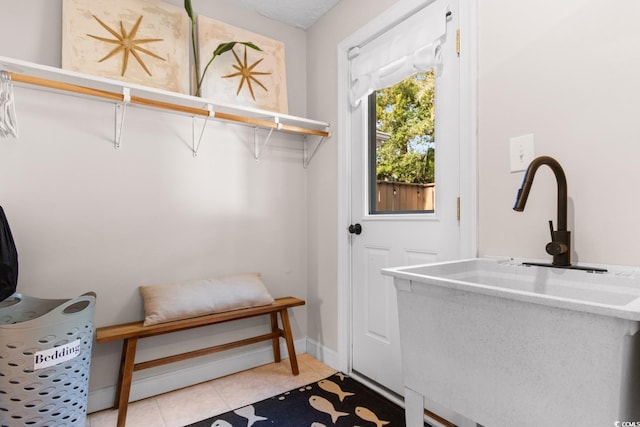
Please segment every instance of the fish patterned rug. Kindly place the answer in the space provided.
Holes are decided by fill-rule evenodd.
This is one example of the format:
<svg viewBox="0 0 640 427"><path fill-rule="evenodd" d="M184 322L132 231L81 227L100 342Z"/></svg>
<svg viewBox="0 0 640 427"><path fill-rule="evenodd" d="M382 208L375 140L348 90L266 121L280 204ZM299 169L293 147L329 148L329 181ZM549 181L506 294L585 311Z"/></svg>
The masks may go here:
<svg viewBox="0 0 640 427"><path fill-rule="evenodd" d="M283 393L253 404L192 424L186 427L264 427L268 426L287 427L405 427L404 409L353 379L340 372L323 380Z"/></svg>

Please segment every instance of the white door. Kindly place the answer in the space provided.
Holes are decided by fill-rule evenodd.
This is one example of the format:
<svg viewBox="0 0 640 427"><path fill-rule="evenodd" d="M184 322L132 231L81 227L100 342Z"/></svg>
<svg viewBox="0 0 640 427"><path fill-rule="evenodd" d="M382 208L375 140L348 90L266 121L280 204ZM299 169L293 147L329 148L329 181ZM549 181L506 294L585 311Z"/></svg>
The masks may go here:
<svg viewBox="0 0 640 427"><path fill-rule="evenodd" d="M389 212L386 207L379 213L375 204L381 196L382 186L369 169L377 166L369 160L370 148L367 135L369 112L365 101L351 113L352 144L351 159L351 223L353 227L351 237L352 307L352 370L399 394L403 395L403 385L396 294L392 278L380 274L381 268L455 259L460 257L460 242L458 213L459 175L459 59L456 52L457 2L450 1L449 5L452 13L447 24L447 33L443 46L443 68L435 77L435 204L432 210ZM361 234L356 234L356 224L360 224ZM371 185L377 185L376 190L371 190Z"/></svg>

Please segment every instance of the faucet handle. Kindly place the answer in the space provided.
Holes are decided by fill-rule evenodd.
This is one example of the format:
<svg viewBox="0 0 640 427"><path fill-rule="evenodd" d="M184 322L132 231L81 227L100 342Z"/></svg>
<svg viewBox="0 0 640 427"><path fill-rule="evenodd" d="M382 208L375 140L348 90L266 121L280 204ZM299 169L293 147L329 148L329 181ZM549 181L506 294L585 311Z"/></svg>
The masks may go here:
<svg viewBox="0 0 640 427"><path fill-rule="evenodd" d="M568 249L569 249L567 244L559 239L557 234L554 230L553 223L550 219L549 224L551 238L551 242L548 243L545 248L547 253L554 256L561 255L567 253Z"/></svg>
<svg viewBox="0 0 640 427"><path fill-rule="evenodd" d="M567 253L568 249L568 246L564 243L557 241L552 241L547 244L545 248L547 253L550 255L554 256L561 255Z"/></svg>

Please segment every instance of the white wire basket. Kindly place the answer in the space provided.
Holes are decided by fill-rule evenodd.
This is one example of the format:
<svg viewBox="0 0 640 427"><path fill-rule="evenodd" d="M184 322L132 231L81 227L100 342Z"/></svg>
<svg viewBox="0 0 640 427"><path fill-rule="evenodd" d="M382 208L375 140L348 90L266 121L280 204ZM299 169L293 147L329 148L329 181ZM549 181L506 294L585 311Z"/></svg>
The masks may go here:
<svg viewBox="0 0 640 427"><path fill-rule="evenodd" d="M40 299L16 293L0 303L0 427L82 427L86 424L87 402L91 355L94 329L93 318L96 296L92 291L74 299Z"/></svg>

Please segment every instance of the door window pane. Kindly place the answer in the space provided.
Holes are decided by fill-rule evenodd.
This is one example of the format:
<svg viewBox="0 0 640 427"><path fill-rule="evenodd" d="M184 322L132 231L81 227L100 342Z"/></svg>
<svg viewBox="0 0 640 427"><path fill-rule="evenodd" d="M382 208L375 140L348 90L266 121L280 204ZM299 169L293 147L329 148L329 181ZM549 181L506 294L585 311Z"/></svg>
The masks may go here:
<svg viewBox="0 0 640 427"><path fill-rule="evenodd" d="M370 203L369 210L371 214L406 213L435 213L435 76L432 70L428 72L414 74L396 85L375 92L369 96L369 195Z"/></svg>

